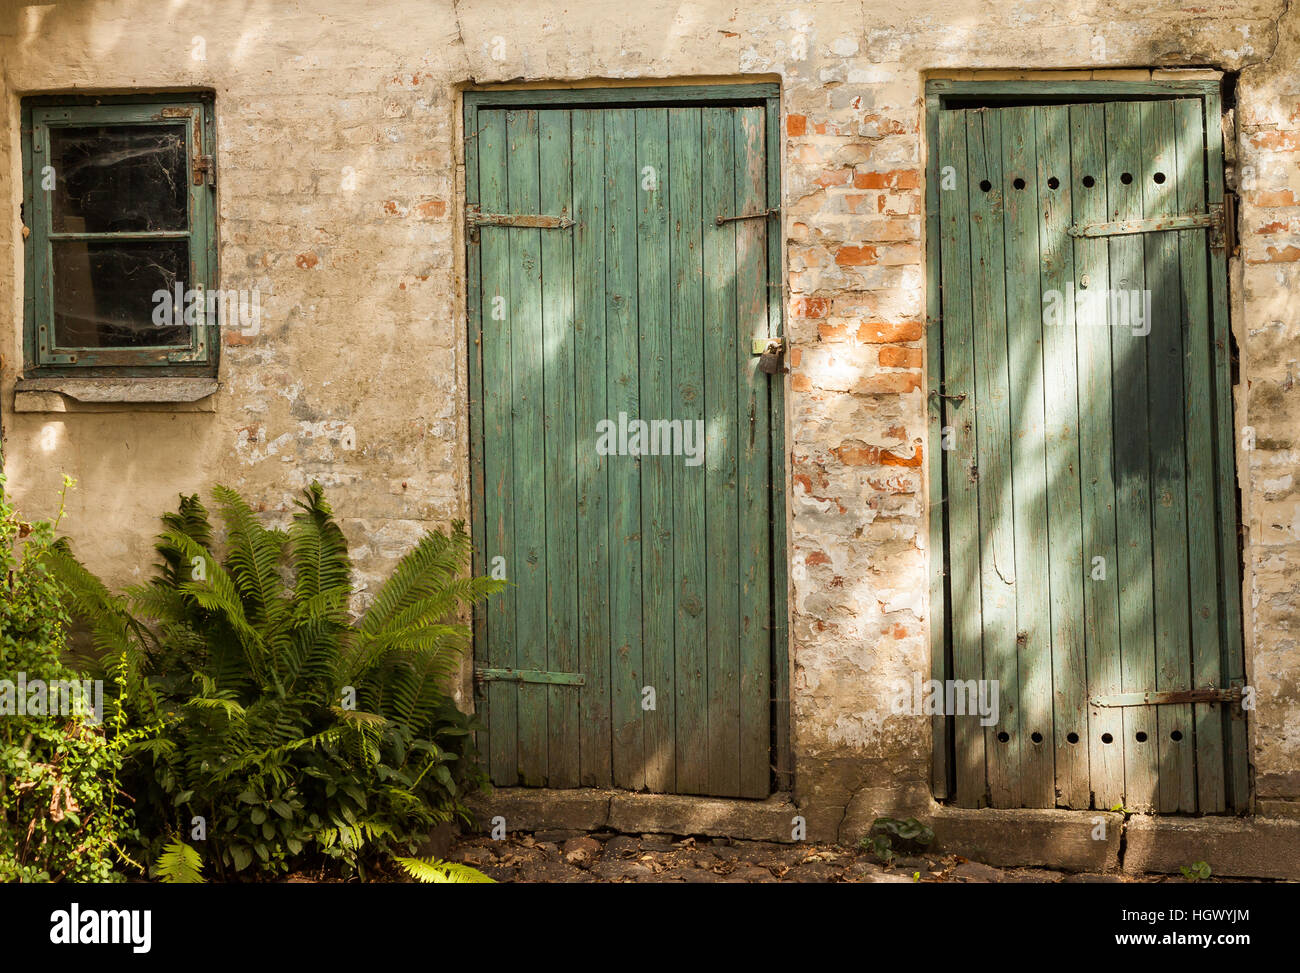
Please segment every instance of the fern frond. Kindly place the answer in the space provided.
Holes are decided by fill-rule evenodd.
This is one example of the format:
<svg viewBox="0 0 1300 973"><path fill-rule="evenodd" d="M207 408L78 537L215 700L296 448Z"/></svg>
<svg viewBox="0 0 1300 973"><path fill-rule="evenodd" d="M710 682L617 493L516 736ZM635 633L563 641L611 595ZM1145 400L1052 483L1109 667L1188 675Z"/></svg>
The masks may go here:
<svg viewBox="0 0 1300 973"><path fill-rule="evenodd" d="M164 883L200 884L205 881L201 874L202 860L197 850L179 839L175 839L167 844L154 866L158 879Z"/></svg>
<svg viewBox="0 0 1300 973"><path fill-rule="evenodd" d="M394 860L416 881L424 883L434 883L473 884L490 883L495 884L495 880L468 865L431 858L414 858L394 856Z"/></svg>

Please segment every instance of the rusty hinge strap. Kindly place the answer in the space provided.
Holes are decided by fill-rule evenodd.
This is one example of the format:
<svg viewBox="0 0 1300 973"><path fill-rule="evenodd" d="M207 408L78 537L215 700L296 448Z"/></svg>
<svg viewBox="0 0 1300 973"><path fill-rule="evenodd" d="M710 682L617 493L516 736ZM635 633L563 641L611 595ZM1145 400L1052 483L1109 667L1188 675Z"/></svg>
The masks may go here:
<svg viewBox="0 0 1300 973"><path fill-rule="evenodd" d="M1223 221L1223 207L1213 206L1209 212L1179 216L1170 216L1101 223L1073 224L1066 230L1071 237L1096 237L1194 229L1220 226Z"/></svg>
<svg viewBox="0 0 1300 973"><path fill-rule="evenodd" d="M1226 689L1209 688L1177 691L1157 691L1121 693L1097 696L1092 699L1092 705L1099 707L1119 707L1224 702L1236 702L1241 700L1243 693L1241 687Z"/></svg>
<svg viewBox="0 0 1300 973"><path fill-rule="evenodd" d="M496 214L480 212L478 206L467 206L466 221L473 228L488 225L522 228L561 229L574 226L574 220L565 216L555 216L539 214Z"/></svg>
<svg viewBox="0 0 1300 973"><path fill-rule="evenodd" d="M585 685L585 675L581 673L504 668L482 668L475 670L474 675L476 682L499 681L556 685L569 685L580 686Z"/></svg>
<svg viewBox="0 0 1300 973"><path fill-rule="evenodd" d="M729 216L718 216L716 219L716 225L721 226L728 222L742 220L766 218L776 215L780 212L780 206L776 206L757 212L740 214Z"/></svg>

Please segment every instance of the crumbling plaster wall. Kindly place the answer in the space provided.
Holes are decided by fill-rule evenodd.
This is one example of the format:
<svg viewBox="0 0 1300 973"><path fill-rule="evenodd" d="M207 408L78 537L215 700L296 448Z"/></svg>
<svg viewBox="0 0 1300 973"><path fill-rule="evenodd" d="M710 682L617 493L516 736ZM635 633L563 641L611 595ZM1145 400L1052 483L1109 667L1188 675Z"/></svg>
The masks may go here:
<svg viewBox="0 0 1300 973"><path fill-rule="evenodd" d="M468 514L459 91L468 83L780 79L782 85L788 326L793 727L799 792L814 836L853 830L879 811L923 807L928 800L929 722L889 715L887 687L892 678L928 671L924 389L923 82L928 73L1065 69L1089 71L1194 66L1242 71L1237 117L1255 188L1244 193L1242 261L1234 276L1249 422L1258 430L1258 447L1246 457L1247 632L1262 693L1255 740L1261 796L1300 798L1300 656L1294 636L1297 544L1295 342L1300 324L1289 300L1300 263L1300 130L1295 19L1280 0L1234 0L1209 6L1130 0L676 2L345 0L86 0L27 6L6 0L0 20L0 80L8 127L0 149L0 252L10 272L0 276L3 417L7 472L27 512L49 513L63 470L79 478L65 526L92 567L123 583L147 573L157 515L182 493L224 482L284 517L296 492L313 477L325 483L371 585L423 529ZM14 414L12 390L21 360L19 96L33 92L151 90L204 87L216 91L221 287L260 289L264 317L260 335L225 334L215 411Z"/></svg>

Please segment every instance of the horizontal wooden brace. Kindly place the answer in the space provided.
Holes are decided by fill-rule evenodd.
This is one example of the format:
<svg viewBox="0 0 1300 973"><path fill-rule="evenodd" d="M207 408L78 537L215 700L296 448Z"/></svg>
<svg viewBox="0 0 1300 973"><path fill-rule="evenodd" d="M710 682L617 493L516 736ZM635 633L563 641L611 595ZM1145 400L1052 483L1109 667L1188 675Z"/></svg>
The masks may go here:
<svg viewBox="0 0 1300 973"><path fill-rule="evenodd" d="M1096 237L1169 231L1213 227L1222 223L1223 216L1222 211L1216 207L1212 212L1178 216L1138 219L1104 223L1072 224L1066 232L1073 237Z"/></svg>
<svg viewBox="0 0 1300 973"><path fill-rule="evenodd" d="M585 675L581 673L503 668L484 668L475 670L475 680L480 681L499 681L581 686L585 684Z"/></svg>
<svg viewBox="0 0 1300 973"><path fill-rule="evenodd" d="M1224 689L1207 688L1181 691L1165 691L1133 692L1104 695L1093 698L1092 705L1100 707L1120 707L1198 703L1227 702L1239 701L1242 697L1242 688Z"/></svg>

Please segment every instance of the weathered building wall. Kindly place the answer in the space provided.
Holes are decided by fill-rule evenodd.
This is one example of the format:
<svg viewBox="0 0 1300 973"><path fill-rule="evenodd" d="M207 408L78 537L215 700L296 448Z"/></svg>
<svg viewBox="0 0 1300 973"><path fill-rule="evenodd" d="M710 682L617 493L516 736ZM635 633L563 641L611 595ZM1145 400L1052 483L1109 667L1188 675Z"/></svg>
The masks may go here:
<svg viewBox="0 0 1300 973"><path fill-rule="evenodd" d="M424 528L469 515L459 92L472 83L779 79L782 85L788 331L793 722L799 795L815 834L854 830L877 813L928 802L929 721L889 715L889 681L928 668L924 386L923 79L962 71L1069 70L1145 79L1149 69L1188 66L1239 71L1240 152L1254 179L1244 190L1242 262L1234 268L1235 330L1242 349L1241 403L1258 436L1255 450L1241 454L1246 527L1248 660L1261 693L1253 741L1261 798L1300 798L1300 656L1294 632L1300 530L1293 350L1300 324L1291 301L1300 264L1300 94L1295 17L1280 0L1235 0L1206 7L1172 2L835 2L533 2L280 2L108 0L5 7L0 23L5 137L0 143L0 247L8 272L0 275L3 422L7 471L28 513L49 512L63 470L79 478L65 526L92 567L124 583L147 573L157 515L183 493L224 482L286 517L294 494L313 477L325 484L371 582ZM215 90L221 287L260 289L264 316L260 335L225 334L218 395L210 409L14 414L12 388L22 360L19 97L38 92L171 89Z"/></svg>

